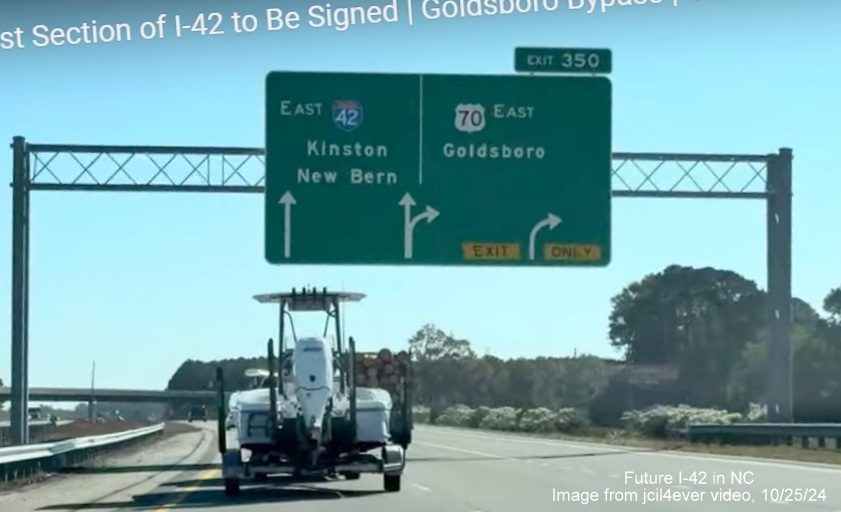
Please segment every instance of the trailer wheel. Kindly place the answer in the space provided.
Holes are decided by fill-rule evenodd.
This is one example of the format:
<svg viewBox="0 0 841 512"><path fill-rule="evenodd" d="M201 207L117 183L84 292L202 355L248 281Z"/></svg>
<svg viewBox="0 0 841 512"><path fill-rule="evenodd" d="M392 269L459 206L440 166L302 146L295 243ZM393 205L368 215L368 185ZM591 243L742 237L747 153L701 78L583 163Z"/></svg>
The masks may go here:
<svg viewBox="0 0 841 512"><path fill-rule="evenodd" d="M342 474L347 480L356 480L360 479L361 474L358 472L347 472Z"/></svg>
<svg viewBox="0 0 841 512"><path fill-rule="evenodd" d="M239 494L241 489L240 486L240 481L237 479L225 479L224 484L225 494L229 496L235 496Z"/></svg>
<svg viewBox="0 0 841 512"><path fill-rule="evenodd" d="M390 475L386 474L384 477L384 488L385 492L399 492L401 489L401 485L402 475Z"/></svg>

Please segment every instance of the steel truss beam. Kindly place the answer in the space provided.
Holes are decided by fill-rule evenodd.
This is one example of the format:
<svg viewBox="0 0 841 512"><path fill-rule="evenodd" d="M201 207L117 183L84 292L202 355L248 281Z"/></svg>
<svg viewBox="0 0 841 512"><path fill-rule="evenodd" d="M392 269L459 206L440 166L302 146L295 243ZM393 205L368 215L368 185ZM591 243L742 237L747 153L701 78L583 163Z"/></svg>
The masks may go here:
<svg viewBox="0 0 841 512"><path fill-rule="evenodd" d="M265 189L264 149L236 147L118 146L52 144L30 144L21 136L13 138L12 332L12 434L14 443L28 443L28 403L29 205L30 192L38 190L66 191L237 193L262 193ZM766 401L769 411L769 421L792 422L790 333L791 275L791 193L792 150L784 147L778 153L764 155L649 153L613 153L613 196L618 197L649 198L764 199L767 205L767 260L770 330L769 371Z"/></svg>

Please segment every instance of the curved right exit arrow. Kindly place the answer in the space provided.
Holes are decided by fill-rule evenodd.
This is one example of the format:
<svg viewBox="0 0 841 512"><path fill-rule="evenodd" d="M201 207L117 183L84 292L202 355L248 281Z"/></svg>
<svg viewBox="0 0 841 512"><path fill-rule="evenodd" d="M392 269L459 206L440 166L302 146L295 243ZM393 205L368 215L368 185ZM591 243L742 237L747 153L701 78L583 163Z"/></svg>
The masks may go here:
<svg viewBox="0 0 841 512"><path fill-rule="evenodd" d="M547 227L552 230L562 222L561 218L555 214L549 213L546 218L537 223L531 230L529 240L529 259L533 261L536 257L535 254L536 236L540 230Z"/></svg>

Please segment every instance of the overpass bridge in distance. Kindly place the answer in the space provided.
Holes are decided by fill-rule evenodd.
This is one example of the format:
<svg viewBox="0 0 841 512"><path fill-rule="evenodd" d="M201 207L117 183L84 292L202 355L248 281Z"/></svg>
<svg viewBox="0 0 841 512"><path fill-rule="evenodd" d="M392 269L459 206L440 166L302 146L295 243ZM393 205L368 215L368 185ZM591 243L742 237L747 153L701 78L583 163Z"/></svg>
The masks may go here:
<svg viewBox="0 0 841 512"><path fill-rule="evenodd" d="M168 391L119 389L53 388L40 388L30 387L28 395L30 400L50 402L117 402L126 403L130 402L165 403L173 401L188 400L205 401L216 400L218 395L216 391ZM11 387L0 387L0 401L9 401L11 397ZM230 397L230 393L226 393L226 397Z"/></svg>

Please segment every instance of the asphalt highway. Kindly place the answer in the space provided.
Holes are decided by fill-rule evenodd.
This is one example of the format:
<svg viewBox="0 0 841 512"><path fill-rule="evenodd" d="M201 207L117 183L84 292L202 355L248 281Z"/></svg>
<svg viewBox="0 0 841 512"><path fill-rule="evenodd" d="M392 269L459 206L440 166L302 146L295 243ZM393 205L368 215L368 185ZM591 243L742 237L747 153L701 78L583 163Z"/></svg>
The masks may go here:
<svg viewBox="0 0 841 512"><path fill-rule="evenodd" d="M195 512L334 512L338 510L350 512L394 511L399 512L522 512L555 510L689 512L712 511L841 511L841 469L828 466L612 448L596 444L574 443L443 428L416 427L401 493L383 494L381 476L364 474L358 481L291 483L275 477L267 483L244 486L241 496L232 499L223 495L212 423L198 424L202 431L166 438L153 449L111 459L102 467L60 477L0 496L0 509L4 512L30 512L52 510L143 510L167 512L185 509Z"/></svg>

